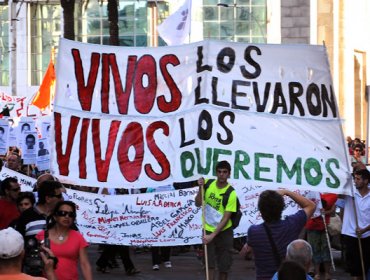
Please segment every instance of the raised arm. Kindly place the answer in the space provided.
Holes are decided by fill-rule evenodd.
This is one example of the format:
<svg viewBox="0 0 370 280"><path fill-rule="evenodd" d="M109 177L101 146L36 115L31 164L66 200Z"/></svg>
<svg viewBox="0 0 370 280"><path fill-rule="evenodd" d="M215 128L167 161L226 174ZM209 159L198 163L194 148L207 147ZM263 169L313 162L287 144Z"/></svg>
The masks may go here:
<svg viewBox="0 0 370 280"><path fill-rule="evenodd" d="M289 196L289 197L297 203L305 212L307 216L307 219L309 219L313 214L316 208L316 204L312 201L308 199L297 193L287 190L278 190L278 194L279 193L284 196L285 195Z"/></svg>
<svg viewBox="0 0 370 280"><path fill-rule="evenodd" d="M195 204L198 208L199 207L202 205L203 196L202 198L202 189L204 186L205 181L203 177L202 177L198 179L198 183L199 189L197 194L195 198Z"/></svg>

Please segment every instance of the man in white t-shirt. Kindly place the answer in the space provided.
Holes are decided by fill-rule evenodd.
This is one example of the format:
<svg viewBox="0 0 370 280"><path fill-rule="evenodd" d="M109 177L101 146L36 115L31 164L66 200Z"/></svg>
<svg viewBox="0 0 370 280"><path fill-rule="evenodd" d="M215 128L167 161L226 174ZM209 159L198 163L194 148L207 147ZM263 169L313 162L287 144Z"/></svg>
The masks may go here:
<svg viewBox="0 0 370 280"><path fill-rule="evenodd" d="M354 198L347 196L345 199L343 223L342 232L346 249L346 258L349 271L353 280L358 280L362 279L362 270L358 238L360 238L362 247L363 258L365 269L365 273L369 270L370 266L370 190L368 186L370 178L370 172L366 169L354 171L354 181L355 185ZM353 208L356 207L358 228L356 224L356 216Z"/></svg>

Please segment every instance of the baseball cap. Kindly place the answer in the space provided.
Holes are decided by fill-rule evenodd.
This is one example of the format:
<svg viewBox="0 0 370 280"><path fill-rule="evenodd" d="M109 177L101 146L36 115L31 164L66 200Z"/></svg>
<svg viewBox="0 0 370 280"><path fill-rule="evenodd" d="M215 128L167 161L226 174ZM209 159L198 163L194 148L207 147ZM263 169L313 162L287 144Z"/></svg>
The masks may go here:
<svg viewBox="0 0 370 280"><path fill-rule="evenodd" d="M8 259L16 257L20 255L24 248L24 240L22 236L19 232L12 228L6 228L8 229L0 230L0 258L3 259Z"/></svg>

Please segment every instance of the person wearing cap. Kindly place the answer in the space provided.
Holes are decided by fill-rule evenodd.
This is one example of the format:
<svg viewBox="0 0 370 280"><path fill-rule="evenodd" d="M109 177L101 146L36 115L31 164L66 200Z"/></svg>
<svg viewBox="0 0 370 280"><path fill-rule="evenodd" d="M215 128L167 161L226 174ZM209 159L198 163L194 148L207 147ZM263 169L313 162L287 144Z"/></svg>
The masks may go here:
<svg viewBox="0 0 370 280"><path fill-rule="evenodd" d="M22 264L24 256L24 240L21 234L12 228L8 228L6 229L0 230L0 280L44 280L47 278L39 277L35 277L22 273ZM52 251L47 248L42 246L43 252L40 253L42 259L44 263L44 272L46 277L50 280L55 280L57 279L54 272L55 259L56 259Z"/></svg>
<svg viewBox="0 0 370 280"><path fill-rule="evenodd" d="M20 186L18 183L17 178L9 177L1 182L1 188L4 194L4 197L0 199L0 229L4 229L8 227L11 222L16 219L20 216L20 212L18 210L16 201L18 197L21 190Z"/></svg>

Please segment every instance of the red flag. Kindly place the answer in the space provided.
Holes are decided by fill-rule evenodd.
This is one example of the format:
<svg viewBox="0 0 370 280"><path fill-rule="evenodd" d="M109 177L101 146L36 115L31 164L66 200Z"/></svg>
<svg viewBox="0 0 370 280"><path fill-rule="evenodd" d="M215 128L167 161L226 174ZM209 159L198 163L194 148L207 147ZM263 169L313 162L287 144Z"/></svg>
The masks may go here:
<svg viewBox="0 0 370 280"><path fill-rule="evenodd" d="M46 109L46 108L50 106L51 100L53 100L55 92L55 84L56 78L53 60L51 59L46 72L44 76L43 80L38 91L31 102L31 104L37 107L42 111Z"/></svg>

